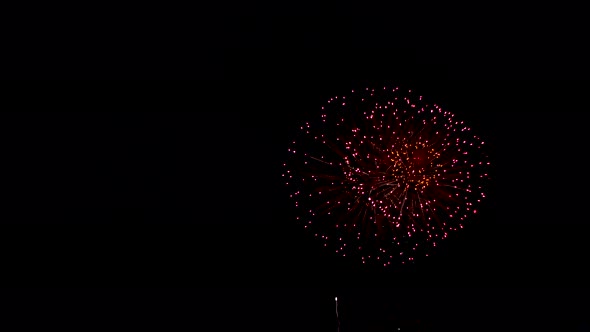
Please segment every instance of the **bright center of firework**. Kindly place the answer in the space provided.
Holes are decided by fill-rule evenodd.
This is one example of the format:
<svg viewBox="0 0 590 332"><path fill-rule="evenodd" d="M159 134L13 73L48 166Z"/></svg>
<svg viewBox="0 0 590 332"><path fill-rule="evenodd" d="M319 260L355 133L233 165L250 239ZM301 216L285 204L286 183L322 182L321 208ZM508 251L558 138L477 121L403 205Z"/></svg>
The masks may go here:
<svg viewBox="0 0 590 332"><path fill-rule="evenodd" d="M431 156L428 150L422 146L415 146L414 149L410 149L410 151L391 151L392 158L390 158L391 163L390 168L391 184L400 184L397 186L393 186L406 190L423 191L429 184L434 175L434 169L431 164Z"/></svg>

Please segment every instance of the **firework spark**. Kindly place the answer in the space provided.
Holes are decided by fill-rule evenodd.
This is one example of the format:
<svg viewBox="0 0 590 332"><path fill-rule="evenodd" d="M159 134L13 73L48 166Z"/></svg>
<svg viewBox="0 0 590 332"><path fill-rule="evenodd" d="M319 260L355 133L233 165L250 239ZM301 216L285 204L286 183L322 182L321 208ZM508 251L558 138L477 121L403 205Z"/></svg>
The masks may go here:
<svg viewBox="0 0 590 332"><path fill-rule="evenodd" d="M283 177L291 191L290 195L298 212L297 218L317 237L325 241L324 246L332 246L339 255L359 255L363 262L374 261L386 266L395 262L413 262L418 255L425 255L451 232L462 228L466 219L477 212L477 206L485 196L483 191L489 163L483 149L485 143L451 113L434 104L430 105L409 91L386 87L382 89L353 90L348 96L334 96L323 107L319 120L305 122L300 128L301 132L288 149L289 157Z"/></svg>

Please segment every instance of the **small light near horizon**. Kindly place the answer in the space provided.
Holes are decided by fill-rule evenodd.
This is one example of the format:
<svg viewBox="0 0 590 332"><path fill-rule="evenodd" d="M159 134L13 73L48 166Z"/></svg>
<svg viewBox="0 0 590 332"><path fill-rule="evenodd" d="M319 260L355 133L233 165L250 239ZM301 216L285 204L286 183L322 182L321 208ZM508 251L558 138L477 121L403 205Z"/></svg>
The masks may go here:
<svg viewBox="0 0 590 332"><path fill-rule="evenodd" d="M337 301L337 299L339 298L335 297L335 301Z"/></svg>

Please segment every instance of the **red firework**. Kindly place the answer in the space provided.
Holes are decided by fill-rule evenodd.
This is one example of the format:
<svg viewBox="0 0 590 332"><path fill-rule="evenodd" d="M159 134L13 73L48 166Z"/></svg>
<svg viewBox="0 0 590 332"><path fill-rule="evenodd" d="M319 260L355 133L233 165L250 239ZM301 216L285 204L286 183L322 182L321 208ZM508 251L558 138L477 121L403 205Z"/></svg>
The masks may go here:
<svg viewBox="0 0 590 332"><path fill-rule="evenodd" d="M404 93L398 88L379 89L367 89L332 98L323 106L320 118L301 125L301 133L288 150L290 157L284 174L298 213L297 217L315 236L324 240L324 246L333 246L341 255L358 254L364 263L371 259L386 266L396 261L412 263L417 255L425 255L452 231L462 228L465 220L478 211L476 206L485 196L483 188L488 175L486 169L489 164L482 148L484 144L462 121L456 120L453 114L434 104L426 104L421 96L414 96L411 91Z"/></svg>

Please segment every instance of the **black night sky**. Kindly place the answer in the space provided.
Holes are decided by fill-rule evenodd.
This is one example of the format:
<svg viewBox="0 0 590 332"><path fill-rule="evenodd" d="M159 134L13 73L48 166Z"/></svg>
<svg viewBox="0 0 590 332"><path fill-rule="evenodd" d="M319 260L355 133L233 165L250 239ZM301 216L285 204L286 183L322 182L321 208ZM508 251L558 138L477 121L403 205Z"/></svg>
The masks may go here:
<svg viewBox="0 0 590 332"><path fill-rule="evenodd" d="M222 19L179 20L182 27L164 29L127 27L91 43L103 30L86 33L59 27L58 38L49 40L41 33L25 48L18 49L4 77L42 80L4 82L0 121L2 140L2 213L0 233L3 314L25 325L56 326L61 330L256 331L336 331L334 296L338 296L342 331L573 331L589 331L588 249L587 172L587 56L580 45L580 26L574 18L565 25L556 23L555 18L526 24L515 16L498 23L497 18L474 16L454 25L430 12L421 24L399 13L389 16L233 16ZM489 143L493 179L480 214L462 231L454 234L431 256L412 266L385 270L366 267L325 250L295 222L281 174L288 143L300 121L314 115L325 100L354 88L377 87L395 85L415 90L461 117Z"/></svg>

